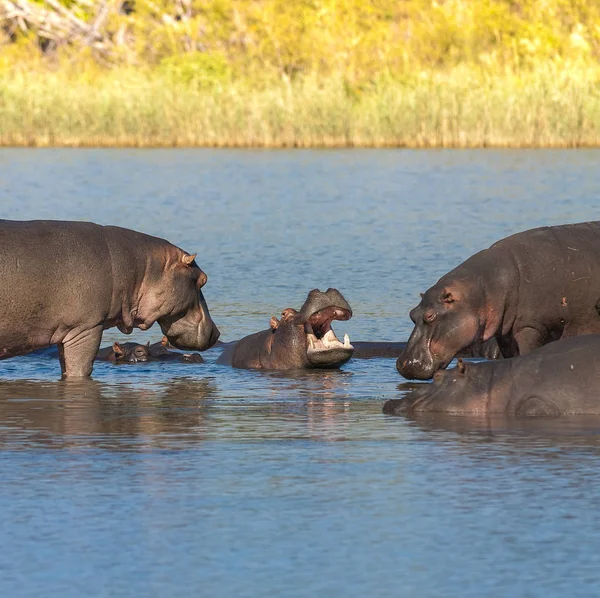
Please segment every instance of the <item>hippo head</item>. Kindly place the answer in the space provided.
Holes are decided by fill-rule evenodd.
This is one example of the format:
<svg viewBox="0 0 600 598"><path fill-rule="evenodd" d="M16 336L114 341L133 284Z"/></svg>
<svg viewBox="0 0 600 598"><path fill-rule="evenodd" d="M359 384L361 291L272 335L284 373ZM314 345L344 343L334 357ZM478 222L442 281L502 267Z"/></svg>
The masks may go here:
<svg viewBox="0 0 600 598"><path fill-rule="evenodd" d="M352 355L354 348L350 343L348 335L344 336L344 343L338 340L331 326L332 320L349 320L352 316L352 309L338 290L330 288L324 293L317 289L311 290L305 302L299 311L289 308L284 310L280 320L272 316L270 324L272 333L270 347L271 367L303 368L328 368L337 367L348 361Z"/></svg>
<svg viewBox="0 0 600 598"><path fill-rule="evenodd" d="M484 413L488 411L490 392L490 368L488 363L474 364L464 363L459 357L457 367L447 371L437 371L433 377L433 383L419 384L421 387L409 393L402 399L393 399L386 402L383 408L384 413L393 415L423 412L441 412L459 414L474 413Z"/></svg>
<svg viewBox="0 0 600 598"><path fill-rule="evenodd" d="M421 302L409 314L415 326L404 351L397 359L397 368L401 375L408 379L431 379L437 370L445 368L459 351L482 339L485 325L482 315L483 294L472 288L466 281L446 281L442 280L421 296Z"/></svg>
<svg viewBox="0 0 600 598"><path fill-rule="evenodd" d="M207 276L198 266L195 260L195 255L188 255L183 253L169 269L168 277L163 276L158 293L160 306L162 313L156 319L163 333L174 348L182 350L205 350L213 346L218 340L220 333L210 316L207 305L201 290L207 281Z"/></svg>
<svg viewBox="0 0 600 598"><path fill-rule="evenodd" d="M128 363L147 362L150 358L149 342L145 345L134 343L127 343L121 344L116 342L112 344L112 349L115 363Z"/></svg>

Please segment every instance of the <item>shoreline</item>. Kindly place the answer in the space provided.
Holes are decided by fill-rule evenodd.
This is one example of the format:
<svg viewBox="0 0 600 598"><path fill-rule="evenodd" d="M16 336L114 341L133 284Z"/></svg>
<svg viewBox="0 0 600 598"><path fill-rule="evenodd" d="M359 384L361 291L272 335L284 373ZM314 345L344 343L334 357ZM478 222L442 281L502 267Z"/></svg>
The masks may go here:
<svg viewBox="0 0 600 598"><path fill-rule="evenodd" d="M0 142L0 149L80 149L84 150L105 149L174 150L191 149L229 150L233 149L248 150L374 150L388 149L409 150L525 150L593 150L600 149L600 139L596 142L574 144L566 143L530 145L514 143L501 144L461 145L409 144L366 144L346 144L340 143L307 145L299 144L292 145L280 144L263 145L250 143L246 144L204 144L174 143L170 142L162 143L143 142L139 143L106 141L92 142L93 141L47 143L43 141L27 142Z"/></svg>

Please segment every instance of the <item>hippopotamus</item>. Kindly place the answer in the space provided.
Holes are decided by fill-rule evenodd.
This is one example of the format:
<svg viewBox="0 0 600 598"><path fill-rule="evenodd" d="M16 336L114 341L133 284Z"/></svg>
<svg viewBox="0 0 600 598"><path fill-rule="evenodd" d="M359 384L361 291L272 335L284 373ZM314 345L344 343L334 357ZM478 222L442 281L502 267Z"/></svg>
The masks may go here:
<svg viewBox="0 0 600 598"><path fill-rule="evenodd" d="M169 350L172 347L165 336L160 342L141 344L134 342L127 342L123 343L115 342L110 346L100 348L96 356L95 360L110 362L116 365L126 364L143 363L155 361L175 361L189 363L204 363L204 360L200 354L196 353L185 353ZM31 354L37 356L53 358L58 358L59 354L58 349L54 346L47 348L32 351Z"/></svg>
<svg viewBox="0 0 600 598"><path fill-rule="evenodd" d="M398 415L422 412L443 412L453 414L501 414L511 416L584 415L600 415L600 334L593 334L567 338L546 345L525 355L497 361L488 361L477 363L466 363L459 359L455 368L436 372L431 383L420 383L420 388L409 393L402 399L391 399L384 404L383 413Z"/></svg>
<svg viewBox="0 0 600 598"><path fill-rule="evenodd" d="M132 342L120 343L114 342L112 346L101 348L97 354L96 359L100 361L108 361L115 364L130 363L147 362L151 358L150 353L150 342L145 345Z"/></svg>
<svg viewBox="0 0 600 598"><path fill-rule="evenodd" d="M163 239L116 226L103 226L87 222L49 221L16 221L0 220L0 359L21 355L37 348L58 345L62 378L90 377L104 330L115 326L126 334L136 328L147 331L156 321L171 344L181 350L205 350L214 345L220 334L211 317L201 290L208 278L195 261L195 257Z"/></svg>
<svg viewBox="0 0 600 598"><path fill-rule="evenodd" d="M169 342L167 337L163 337L161 341L148 346L149 356L149 361L173 361L189 363L204 363L204 360L200 354L196 353L183 353L170 350L175 347Z"/></svg>
<svg viewBox="0 0 600 598"><path fill-rule="evenodd" d="M471 257L443 277L422 295L420 303L409 313L415 325L405 350L397 359L397 369L406 379L430 379L437 370L445 368L461 349L495 338L503 357L524 355L545 344L560 338L600 332L600 318L595 306L600 294L600 221L538 228L507 237Z"/></svg>
<svg viewBox="0 0 600 598"><path fill-rule="evenodd" d="M338 340L331 326L332 320L349 320L352 316L352 311L346 300L337 289L329 288L325 293L317 289L311 290L299 312L292 308L284 309L279 321L275 316L271 317L269 329L247 336L225 348L223 352L217 360L217 364L224 364L239 368L281 370L316 368L334 368L340 366L349 360L354 350L346 334L342 343Z"/></svg>

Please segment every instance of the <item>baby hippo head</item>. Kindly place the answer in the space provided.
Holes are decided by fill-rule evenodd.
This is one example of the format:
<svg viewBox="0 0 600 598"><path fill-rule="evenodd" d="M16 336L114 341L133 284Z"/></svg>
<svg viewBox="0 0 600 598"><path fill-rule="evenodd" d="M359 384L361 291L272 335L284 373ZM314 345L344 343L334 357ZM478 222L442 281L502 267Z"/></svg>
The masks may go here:
<svg viewBox="0 0 600 598"><path fill-rule="evenodd" d="M271 318L270 325L272 333L270 352L272 368L333 368L338 367L348 361L354 350L346 333L343 343L336 336L331 325L334 320L349 320L352 316L352 311L346 300L337 289L330 288L324 293L317 289L311 290L299 312L291 308L284 309L280 321L275 317Z"/></svg>
<svg viewBox="0 0 600 598"><path fill-rule="evenodd" d="M116 363L130 363L147 362L150 358L150 344L149 342L145 345L134 343L126 343L122 344L115 342L112 346L112 350L114 358L113 361Z"/></svg>

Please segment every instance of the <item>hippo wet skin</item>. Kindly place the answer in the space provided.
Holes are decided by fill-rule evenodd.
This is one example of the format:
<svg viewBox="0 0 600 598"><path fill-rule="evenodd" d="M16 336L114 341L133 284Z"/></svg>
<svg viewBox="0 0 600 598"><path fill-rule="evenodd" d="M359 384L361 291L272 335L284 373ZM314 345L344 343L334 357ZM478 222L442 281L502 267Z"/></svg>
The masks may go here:
<svg viewBox="0 0 600 598"><path fill-rule="evenodd" d="M101 341L103 330L116 326L125 334L136 328L147 330L156 322L172 345L179 349L204 350L214 345L220 333L211 318L201 290L206 281L206 276L196 263L195 258L165 240L123 228L83 222L49 221L32 221L22 222L1 220L0 225L0 275L3 283L0 289L0 358L8 358L54 344L58 345L63 378L89 377Z"/></svg>
<svg viewBox="0 0 600 598"><path fill-rule="evenodd" d="M285 309L280 320L272 316L269 329L250 335L226 348L216 362L239 368L246 368L280 370L316 368L331 368L338 367L349 360L354 350L346 334L343 344L338 340L331 327L332 320L349 320L352 316L352 309L338 290L330 288L325 293L315 289L310 292L300 311L290 308Z"/></svg>
<svg viewBox="0 0 600 598"><path fill-rule="evenodd" d="M430 379L438 369L445 368L463 348L495 340L503 357L522 356L547 343L565 337L600 332L600 318L595 306L600 296L600 221L576 224L538 228L510 236L471 257L443 277L422 295L421 303L409 313L415 325L406 349L397 359L397 370L407 379Z"/></svg>
<svg viewBox="0 0 600 598"><path fill-rule="evenodd" d="M94 360L108 362L117 365L143 363L157 361L173 361L185 363L204 363L204 360L200 354L196 353L183 353L170 350L168 341L165 336L162 341L151 344L148 341L145 345L134 342L126 342L124 343L114 342L112 346L100 348ZM55 358L59 357L58 349L54 346L48 348L33 350L30 355Z"/></svg>
<svg viewBox="0 0 600 598"><path fill-rule="evenodd" d="M405 398L389 400L384 405L382 412L395 415L423 412L441 412L453 414L500 414L512 416L591 415L600 415L600 335L595 334L568 338L551 343L528 354L504 360L475 363L464 363L459 359L457 367L446 371L439 371L434 375L433 382L419 384L422 388L409 392Z"/></svg>
<svg viewBox="0 0 600 598"><path fill-rule="evenodd" d="M115 342L112 346L99 349L95 360L104 361L108 361L115 364L136 363L149 361L151 357L150 352L150 342L145 345L132 342L121 343Z"/></svg>

